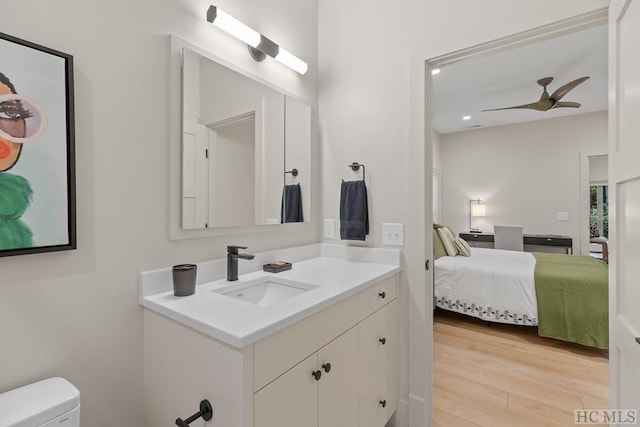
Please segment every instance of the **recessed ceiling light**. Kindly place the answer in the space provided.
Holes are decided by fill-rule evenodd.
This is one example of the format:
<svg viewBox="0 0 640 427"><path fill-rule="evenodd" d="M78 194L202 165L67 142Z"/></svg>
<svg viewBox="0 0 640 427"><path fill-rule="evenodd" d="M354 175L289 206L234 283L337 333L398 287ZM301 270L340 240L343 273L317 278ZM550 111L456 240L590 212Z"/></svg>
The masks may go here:
<svg viewBox="0 0 640 427"><path fill-rule="evenodd" d="M441 69L439 68L436 68L432 69L431 73L432 75L436 75L440 73Z"/></svg>
<svg viewBox="0 0 640 427"><path fill-rule="evenodd" d="M471 116L467 115L465 117L464 115L462 119L465 120L470 120L471 118Z"/></svg>

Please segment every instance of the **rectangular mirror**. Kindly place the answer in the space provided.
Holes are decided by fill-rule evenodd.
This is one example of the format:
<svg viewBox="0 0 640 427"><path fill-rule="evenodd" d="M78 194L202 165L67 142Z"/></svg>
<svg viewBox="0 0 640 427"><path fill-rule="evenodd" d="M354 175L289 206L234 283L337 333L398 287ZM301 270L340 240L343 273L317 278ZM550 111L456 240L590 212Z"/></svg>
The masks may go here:
<svg viewBox="0 0 640 427"><path fill-rule="evenodd" d="M183 120L182 139L181 224L183 229L238 227L310 221L310 163L311 111L309 106L185 47L182 51L182 104Z"/></svg>

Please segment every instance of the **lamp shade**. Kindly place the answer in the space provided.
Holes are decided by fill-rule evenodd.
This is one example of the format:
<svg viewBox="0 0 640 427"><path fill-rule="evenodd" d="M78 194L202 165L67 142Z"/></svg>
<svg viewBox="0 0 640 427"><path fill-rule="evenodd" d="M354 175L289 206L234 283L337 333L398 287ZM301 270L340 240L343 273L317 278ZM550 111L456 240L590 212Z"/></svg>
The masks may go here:
<svg viewBox="0 0 640 427"><path fill-rule="evenodd" d="M471 216L476 217L482 217L486 216L486 205L484 204L472 204L471 207Z"/></svg>

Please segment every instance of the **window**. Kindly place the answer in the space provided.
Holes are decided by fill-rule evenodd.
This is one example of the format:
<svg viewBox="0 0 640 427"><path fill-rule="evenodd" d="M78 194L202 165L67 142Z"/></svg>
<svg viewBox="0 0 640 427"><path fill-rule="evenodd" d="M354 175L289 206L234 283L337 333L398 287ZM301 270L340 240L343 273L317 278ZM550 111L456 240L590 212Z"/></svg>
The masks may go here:
<svg viewBox="0 0 640 427"><path fill-rule="evenodd" d="M608 185L590 185L590 215L589 220L590 234L590 238L599 237L603 237L608 238Z"/></svg>

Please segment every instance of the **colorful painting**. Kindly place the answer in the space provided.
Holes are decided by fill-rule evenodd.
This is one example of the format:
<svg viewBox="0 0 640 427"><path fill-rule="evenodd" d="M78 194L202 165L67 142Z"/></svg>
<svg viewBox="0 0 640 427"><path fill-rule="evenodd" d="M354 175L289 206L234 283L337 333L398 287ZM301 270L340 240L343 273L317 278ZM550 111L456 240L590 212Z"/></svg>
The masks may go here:
<svg viewBox="0 0 640 427"><path fill-rule="evenodd" d="M76 249L75 222L75 174L73 108L73 61L72 56L0 33L0 130L0 256L16 255Z"/></svg>

